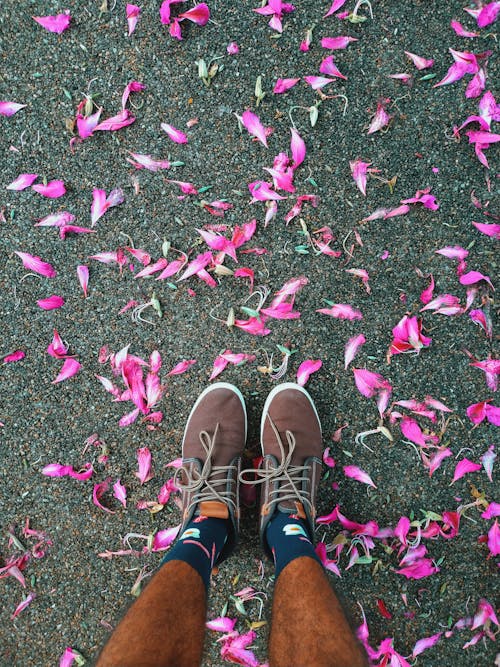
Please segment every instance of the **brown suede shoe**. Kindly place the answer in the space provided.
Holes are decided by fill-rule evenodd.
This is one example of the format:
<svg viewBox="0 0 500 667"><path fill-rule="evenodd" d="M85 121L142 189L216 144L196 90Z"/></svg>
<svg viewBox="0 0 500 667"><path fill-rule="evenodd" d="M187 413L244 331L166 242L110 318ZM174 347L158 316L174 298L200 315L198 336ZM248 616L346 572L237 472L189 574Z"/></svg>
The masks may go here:
<svg viewBox="0 0 500 667"><path fill-rule="evenodd" d="M182 445L183 465L176 471L176 479L182 491L183 522L178 535L182 535L185 528L195 515L229 519L229 527L228 538L216 564L220 563L228 557L236 545L239 528L239 475L241 468L241 457L245 446L247 430L247 417L243 396L235 386L227 383L215 383L204 390L199 396L192 409L186 424Z"/></svg>
<svg viewBox="0 0 500 667"><path fill-rule="evenodd" d="M264 405L261 423L261 440L263 459L260 469L256 472L258 478L254 481L247 481L241 477L251 471L245 471L239 476L243 483L263 484L261 492L260 530L261 543L265 552L271 557L271 553L265 537L266 528L276 509L305 520L312 542L314 536L315 502L322 466L322 438L321 425L314 403L306 390L294 383L283 383L271 391Z"/></svg>

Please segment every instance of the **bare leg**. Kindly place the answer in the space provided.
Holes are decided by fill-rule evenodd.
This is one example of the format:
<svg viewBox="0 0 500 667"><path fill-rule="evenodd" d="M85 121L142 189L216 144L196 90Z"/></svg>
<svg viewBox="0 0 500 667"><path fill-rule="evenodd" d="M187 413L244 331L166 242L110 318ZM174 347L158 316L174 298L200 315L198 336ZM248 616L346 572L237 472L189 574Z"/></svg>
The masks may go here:
<svg viewBox="0 0 500 667"><path fill-rule="evenodd" d="M196 570L183 561L169 561L161 568L128 611L111 636L98 659L96 667L195 667L201 663L206 615L206 594L203 580Z"/></svg>
<svg viewBox="0 0 500 667"><path fill-rule="evenodd" d="M368 663L364 653L347 621L341 606L320 564L310 557L301 557L290 562L279 575L275 588L272 615L272 623L269 644L269 667L366 667Z"/></svg>

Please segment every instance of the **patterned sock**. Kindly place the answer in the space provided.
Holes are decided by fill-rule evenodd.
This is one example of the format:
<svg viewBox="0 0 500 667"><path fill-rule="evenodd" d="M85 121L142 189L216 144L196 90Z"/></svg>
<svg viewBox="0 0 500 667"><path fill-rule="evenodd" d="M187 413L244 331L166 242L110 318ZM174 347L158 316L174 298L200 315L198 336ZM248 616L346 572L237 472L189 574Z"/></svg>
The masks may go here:
<svg viewBox="0 0 500 667"><path fill-rule="evenodd" d="M299 557L307 556L321 562L315 552L313 545L310 540L306 522L298 518L294 518L288 513L277 510L266 528L266 536L268 544L273 554L275 565L275 581L283 569L293 560Z"/></svg>
<svg viewBox="0 0 500 667"><path fill-rule="evenodd" d="M174 546L161 561L161 565L172 560L181 560L192 566L201 576L208 592L212 568L226 541L228 533L228 521L223 519L201 516L195 516L186 527Z"/></svg>

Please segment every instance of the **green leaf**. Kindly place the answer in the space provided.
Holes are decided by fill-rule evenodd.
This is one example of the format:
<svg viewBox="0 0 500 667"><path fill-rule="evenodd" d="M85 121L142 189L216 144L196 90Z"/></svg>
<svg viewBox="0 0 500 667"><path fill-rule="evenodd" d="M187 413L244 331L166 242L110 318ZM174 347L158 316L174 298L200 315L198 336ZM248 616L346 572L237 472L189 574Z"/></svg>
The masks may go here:
<svg viewBox="0 0 500 667"><path fill-rule="evenodd" d="M260 317L259 312L253 309L243 306L241 306L240 309L242 312L250 316L251 317L255 317L259 318Z"/></svg>
<svg viewBox="0 0 500 667"><path fill-rule="evenodd" d="M362 556L357 559L355 564L362 564L360 565L366 564L370 564L373 562L373 558L369 556Z"/></svg>
<svg viewBox="0 0 500 667"><path fill-rule="evenodd" d="M209 186L202 186L202 187L198 189L198 193L202 194L202 193L206 192L214 187L211 185L207 185Z"/></svg>
<svg viewBox="0 0 500 667"><path fill-rule="evenodd" d="M299 246L295 246L294 250L299 254L309 254L308 247L307 245L297 245Z"/></svg>
<svg viewBox="0 0 500 667"><path fill-rule="evenodd" d="M67 99L71 101L72 99L71 93L67 90L68 89L62 88L63 92Z"/></svg>
<svg viewBox="0 0 500 667"><path fill-rule="evenodd" d="M420 77L419 81L425 81L434 79L437 75L436 73L430 73Z"/></svg>

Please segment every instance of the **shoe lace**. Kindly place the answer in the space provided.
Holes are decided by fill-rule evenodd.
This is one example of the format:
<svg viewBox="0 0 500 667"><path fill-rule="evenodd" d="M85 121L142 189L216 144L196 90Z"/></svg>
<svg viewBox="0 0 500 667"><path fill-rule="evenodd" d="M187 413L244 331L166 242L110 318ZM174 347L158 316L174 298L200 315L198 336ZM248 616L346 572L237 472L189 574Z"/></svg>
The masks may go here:
<svg viewBox="0 0 500 667"><path fill-rule="evenodd" d="M215 500L231 506L233 511L237 510L234 492L220 487L227 486L228 475L237 470L236 465L212 466L212 457L215 446L219 427L218 422L211 437L207 431L200 431L199 440L206 455L201 470L190 468L184 464L175 471L174 482L181 490L188 493L195 492L185 511L189 513L192 507L202 502Z"/></svg>
<svg viewBox="0 0 500 667"><path fill-rule="evenodd" d="M276 438L280 451L281 461L277 467L265 469L256 469L252 468L241 471L239 478L241 483L249 485L258 485L269 481L275 482L275 488L271 489L269 494L271 503L276 501L280 503L288 501L299 501L308 508L309 512L313 513L314 508L310 496L310 491L302 489L303 483L309 480L308 474L310 469L309 465L292 465L291 461L296 447L296 440L293 432L286 430L285 437L288 446L286 450L278 430L268 413L267 416ZM257 479L249 480L244 478L245 474L255 473Z"/></svg>

